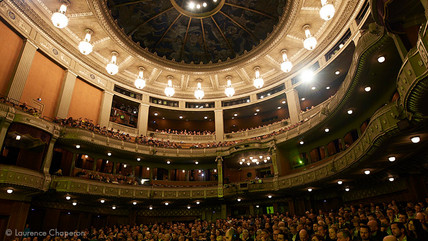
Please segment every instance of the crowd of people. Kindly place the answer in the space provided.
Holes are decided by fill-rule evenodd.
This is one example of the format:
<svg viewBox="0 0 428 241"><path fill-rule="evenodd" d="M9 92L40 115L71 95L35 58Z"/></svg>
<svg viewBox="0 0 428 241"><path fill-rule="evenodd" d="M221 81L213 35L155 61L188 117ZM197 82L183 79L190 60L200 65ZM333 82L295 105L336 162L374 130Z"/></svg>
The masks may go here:
<svg viewBox="0 0 428 241"><path fill-rule="evenodd" d="M93 171L91 171L83 169L77 169L76 167L76 171L75 176L78 177L93 180L95 180L107 183L116 184L120 184L137 185L139 184L135 178L133 177L127 176L120 174L112 174Z"/></svg>
<svg viewBox="0 0 428 241"><path fill-rule="evenodd" d="M37 117L41 117L41 114L40 109L28 105L24 102L19 102L8 97L0 96L0 103L6 104L13 107L23 111Z"/></svg>
<svg viewBox="0 0 428 241"><path fill-rule="evenodd" d="M411 202L397 204L394 200L390 203L350 206L341 207L333 211L307 211L303 216L291 215L287 212L268 215L221 219L212 222L199 220L188 222L175 222L113 226L101 228L89 228L83 231L80 236L68 237L45 237L42 241L87 241L91 240L132 241L201 241L205 240L214 241L339 241L428 241L428 211L427 207L428 197L425 202L415 203Z"/></svg>
<svg viewBox="0 0 428 241"><path fill-rule="evenodd" d="M158 133L165 134L170 134L187 135L215 135L215 132L213 132L206 130L202 131L198 131L180 130L171 130L173 129L160 130L156 129L155 131Z"/></svg>

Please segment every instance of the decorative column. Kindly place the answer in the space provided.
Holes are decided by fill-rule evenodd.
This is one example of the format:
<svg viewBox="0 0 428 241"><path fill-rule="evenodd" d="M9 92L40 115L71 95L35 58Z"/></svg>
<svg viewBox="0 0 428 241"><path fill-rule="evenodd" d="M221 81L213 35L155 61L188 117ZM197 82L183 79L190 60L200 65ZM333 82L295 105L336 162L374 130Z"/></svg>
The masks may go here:
<svg viewBox="0 0 428 241"><path fill-rule="evenodd" d="M138 122L138 128L140 135L147 136L148 127L149 111L149 105L144 103L142 103L139 105Z"/></svg>
<svg viewBox="0 0 428 241"><path fill-rule="evenodd" d="M222 204L221 207L221 219L226 219L227 215L227 208L226 204Z"/></svg>
<svg viewBox="0 0 428 241"><path fill-rule="evenodd" d="M4 141L6 137L8 129L13 120L15 116L15 109L11 107L8 107L9 111L6 115L6 116L0 123L0 151L3 146L4 142Z"/></svg>
<svg viewBox="0 0 428 241"><path fill-rule="evenodd" d="M58 118L64 119L68 117L68 113L71 101L74 88L77 76L78 75L69 70L67 70L64 79L59 95L59 103L57 107L56 116Z"/></svg>
<svg viewBox="0 0 428 241"><path fill-rule="evenodd" d="M52 161L54 147L57 139L58 139L60 134L59 130L55 128L54 131L53 135L49 143L48 149L45 155L42 166L42 170L45 175L49 175L49 172Z"/></svg>
<svg viewBox="0 0 428 241"><path fill-rule="evenodd" d="M70 176L75 176L73 175L74 173L75 164L76 160L77 154L75 153L73 153L71 166L70 171Z"/></svg>
<svg viewBox="0 0 428 241"><path fill-rule="evenodd" d="M218 109L214 111L215 113L215 127L216 141L223 141L224 139L224 124L223 115L223 111L222 109Z"/></svg>
<svg viewBox="0 0 428 241"><path fill-rule="evenodd" d="M273 169L274 171L274 179L273 177L274 190L279 190L279 185L278 181L279 175L279 170L278 166L277 157L276 145L274 142L272 146L270 149L270 154L272 162Z"/></svg>
<svg viewBox="0 0 428 241"><path fill-rule="evenodd" d="M218 156L216 159L217 165L218 183L218 197L223 197L223 167L222 169L223 165L222 164L223 160L221 156Z"/></svg>
<svg viewBox="0 0 428 241"><path fill-rule="evenodd" d="M8 94L8 97L20 101L28 76L34 57L36 52L38 48L29 40L27 39L24 44L24 47L17 66Z"/></svg>
<svg viewBox="0 0 428 241"><path fill-rule="evenodd" d="M104 126L108 127L111 109L113 98L114 94L112 92L105 90L103 94L103 97L100 110L99 117L99 123L101 127L105 127Z"/></svg>
<svg viewBox="0 0 428 241"><path fill-rule="evenodd" d="M395 44L397 50L399 54L402 61L404 61L406 57L408 52L404 44L399 36L390 32L388 32L388 36L390 36L393 40Z"/></svg>
<svg viewBox="0 0 428 241"><path fill-rule="evenodd" d="M297 90L292 87L291 79L286 81L286 89L287 89L286 93L287 103L289 111L290 117L290 124L294 124L299 122L300 120L300 114L301 110L299 98Z"/></svg>

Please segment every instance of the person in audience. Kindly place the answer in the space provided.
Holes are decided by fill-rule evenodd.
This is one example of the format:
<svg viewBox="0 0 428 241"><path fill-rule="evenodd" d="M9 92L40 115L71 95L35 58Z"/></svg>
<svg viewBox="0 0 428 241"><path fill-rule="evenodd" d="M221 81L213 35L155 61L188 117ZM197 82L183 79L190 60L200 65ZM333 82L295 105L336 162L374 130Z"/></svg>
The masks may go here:
<svg viewBox="0 0 428 241"><path fill-rule="evenodd" d="M342 229L337 233L337 241L351 241L351 235L348 230Z"/></svg>
<svg viewBox="0 0 428 241"><path fill-rule="evenodd" d="M391 224L391 229L393 234L397 239L399 241L414 241L413 239L407 236L407 234L405 226L403 222L395 222Z"/></svg>

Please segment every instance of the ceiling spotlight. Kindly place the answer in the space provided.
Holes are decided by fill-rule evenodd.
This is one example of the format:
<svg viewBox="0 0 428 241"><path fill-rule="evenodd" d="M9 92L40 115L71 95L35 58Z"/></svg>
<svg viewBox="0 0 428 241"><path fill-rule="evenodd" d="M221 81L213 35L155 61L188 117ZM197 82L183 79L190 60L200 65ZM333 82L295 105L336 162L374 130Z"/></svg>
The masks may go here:
<svg viewBox="0 0 428 241"><path fill-rule="evenodd" d="M308 188L307 190L308 192L312 192L313 189L312 188Z"/></svg>
<svg viewBox="0 0 428 241"><path fill-rule="evenodd" d="M88 155L85 155L85 158L88 158Z"/></svg>
<svg viewBox="0 0 428 241"><path fill-rule="evenodd" d="M310 89L315 90L316 90L316 87L314 86Z"/></svg>
<svg viewBox="0 0 428 241"><path fill-rule="evenodd" d="M205 2L201 5L203 5L203 7L207 7L207 3Z"/></svg>
<svg viewBox="0 0 428 241"><path fill-rule="evenodd" d="M187 209L191 209L191 206L187 206Z"/></svg>
<svg viewBox="0 0 428 241"><path fill-rule="evenodd" d="M87 55L91 53L93 49L93 45L90 43L91 37L91 36L93 33L94 32L90 29L86 29L86 34L84 39L80 42L78 46L79 50L82 54Z"/></svg>
<svg viewBox="0 0 428 241"><path fill-rule="evenodd" d="M238 198L237 201L240 202L241 202L241 198Z"/></svg>
<svg viewBox="0 0 428 241"><path fill-rule="evenodd" d="M282 57L281 68L282 71L287 73L290 72L293 66L293 65L289 59L288 58L286 52L286 50L282 50L281 53L282 53Z"/></svg>
<svg viewBox="0 0 428 241"><path fill-rule="evenodd" d="M370 170L366 170L365 169L364 174L368 175L372 172Z"/></svg>
<svg viewBox="0 0 428 241"><path fill-rule="evenodd" d="M107 155L110 156L113 154L110 152L108 152Z"/></svg>
<svg viewBox="0 0 428 241"><path fill-rule="evenodd" d="M134 206L138 204L137 203L135 200L133 203Z"/></svg>
<svg viewBox="0 0 428 241"><path fill-rule="evenodd" d="M194 163L197 165L200 163L197 161Z"/></svg>
<svg viewBox="0 0 428 241"><path fill-rule="evenodd" d="M330 131L329 128L326 128L324 131L327 133Z"/></svg>
<svg viewBox="0 0 428 241"><path fill-rule="evenodd" d="M322 7L321 8L319 14L320 12L320 17L324 20L328 21L328 20L332 19L335 13L335 9L333 4L329 4L328 5L327 0L321 0Z"/></svg>
<svg viewBox="0 0 428 241"><path fill-rule="evenodd" d="M343 48L344 46L344 44L342 43L340 44L339 45L339 49Z"/></svg>
<svg viewBox="0 0 428 241"><path fill-rule="evenodd" d="M118 73L119 68L117 64L117 59L118 53L114 51L113 50L111 60L109 64L107 64L106 68L107 72L111 75L114 75Z"/></svg>
<svg viewBox="0 0 428 241"><path fill-rule="evenodd" d="M166 163L169 165L171 162L168 160Z"/></svg>
<svg viewBox="0 0 428 241"><path fill-rule="evenodd" d="M305 100L304 96L302 99L301 97L301 101L305 101Z"/></svg>
<svg viewBox="0 0 428 241"><path fill-rule="evenodd" d="M82 146L79 145L74 146L77 148L75 149L78 149Z"/></svg>
<svg viewBox="0 0 428 241"><path fill-rule="evenodd" d="M411 142L415 144L420 142L420 137L419 136L415 136L411 138Z"/></svg>
<svg viewBox="0 0 428 241"><path fill-rule="evenodd" d="M388 180L391 182L392 182L396 179L394 177L390 177Z"/></svg>
<svg viewBox="0 0 428 241"><path fill-rule="evenodd" d="M141 161L141 158L137 158L137 161Z"/></svg>
<svg viewBox="0 0 428 241"><path fill-rule="evenodd" d="M366 86L364 90L367 92L370 92L371 91L371 87L367 86L367 88Z"/></svg>
<svg viewBox="0 0 428 241"><path fill-rule="evenodd" d="M284 100L280 103L285 104L286 104L286 101Z"/></svg>
<svg viewBox="0 0 428 241"><path fill-rule="evenodd" d="M101 198L100 203L105 203L105 201L106 200L102 199Z"/></svg>
<svg viewBox="0 0 428 241"><path fill-rule="evenodd" d="M234 117L237 117L239 115L236 113L234 113Z"/></svg>
<svg viewBox="0 0 428 241"><path fill-rule="evenodd" d="M65 15L67 8L68 7L64 4L63 3L58 11L58 12L53 13L52 17L51 18L53 25L58 28L63 28L67 26L69 21L66 15Z"/></svg>
<svg viewBox="0 0 428 241"><path fill-rule="evenodd" d="M327 86L326 89L329 90L330 88L330 86Z"/></svg>
<svg viewBox="0 0 428 241"><path fill-rule="evenodd" d="M167 202L165 202L165 206L168 206L170 204Z"/></svg>
<svg viewBox="0 0 428 241"><path fill-rule="evenodd" d="M353 114L353 110L349 109L351 110L349 110L346 112L350 115Z"/></svg>
<svg viewBox="0 0 428 241"><path fill-rule="evenodd" d="M341 181L340 179L337 183L340 185L344 184L343 183L342 179Z"/></svg>
<svg viewBox="0 0 428 241"><path fill-rule="evenodd" d="M305 40L303 42L304 48L306 48L308 50L312 50L316 47L317 43L317 42L316 38L311 35L310 31L310 27L309 25L305 25L303 28L305 33Z"/></svg>
<svg viewBox="0 0 428 241"><path fill-rule="evenodd" d="M198 78L197 88L194 92L194 95L196 99L201 100L204 96L204 91L202 90L201 81L203 80L199 79Z"/></svg>
<svg viewBox="0 0 428 241"><path fill-rule="evenodd" d="M73 202L72 205L75 206L77 205L77 202Z"/></svg>
<svg viewBox="0 0 428 241"><path fill-rule="evenodd" d="M149 171L150 169L150 167L147 167L146 170Z"/></svg>
<svg viewBox="0 0 428 241"><path fill-rule="evenodd" d="M200 201L196 201L196 204L199 205L200 203Z"/></svg>
<svg viewBox="0 0 428 241"><path fill-rule="evenodd" d="M300 145L303 145L304 143L303 139L302 141L299 142Z"/></svg>
<svg viewBox="0 0 428 241"><path fill-rule="evenodd" d="M179 116L179 119L183 119L183 116Z"/></svg>
<svg viewBox="0 0 428 241"><path fill-rule="evenodd" d="M255 116L259 114L258 113L254 113Z"/></svg>
<svg viewBox="0 0 428 241"><path fill-rule="evenodd" d="M154 116L158 116L158 113L156 112L155 111Z"/></svg>
<svg viewBox="0 0 428 241"><path fill-rule="evenodd" d="M167 97L171 97L175 94L175 90L172 85L172 82L173 76L169 75L168 77L167 75L167 81L168 79L167 86L164 91L164 92Z"/></svg>
<svg viewBox="0 0 428 241"><path fill-rule="evenodd" d="M253 81L253 85L258 89L262 88L264 84L264 80L263 79L260 75L260 67L256 66L254 69L255 73L255 77Z"/></svg>
<svg viewBox="0 0 428 241"><path fill-rule="evenodd" d="M340 71L336 71L335 74L338 75L340 74Z"/></svg>
<svg viewBox="0 0 428 241"><path fill-rule="evenodd" d="M127 166L127 164L123 164L123 167L126 168Z"/></svg>
<svg viewBox="0 0 428 241"><path fill-rule="evenodd" d="M208 119L207 115L206 117L205 115L204 119Z"/></svg>
<svg viewBox="0 0 428 241"><path fill-rule="evenodd" d="M389 158L388 156L388 160L391 162L392 162L396 161L396 157L394 156L390 156Z"/></svg>
<svg viewBox="0 0 428 241"><path fill-rule="evenodd" d="M201 5L200 4L196 4L196 8L199 9L200 9Z"/></svg>
<svg viewBox="0 0 428 241"><path fill-rule="evenodd" d="M308 83L312 82L312 81L314 77L314 73L313 71L309 69L305 69L300 75L301 80L304 82Z"/></svg>
<svg viewBox="0 0 428 241"><path fill-rule="evenodd" d="M72 197L68 195L64 198L66 198L66 200L70 200L71 198Z"/></svg>
<svg viewBox="0 0 428 241"><path fill-rule="evenodd" d="M277 108L278 110L281 109L281 106L278 106Z"/></svg>
<svg viewBox="0 0 428 241"><path fill-rule="evenodd" d="M113 204L112 209L115 210L116 208L115 204L114 206Z"/></svg>
<svg viewBox="0 0 428 241"><path fill-rule="evenodd" d="M272 199L272 195L268 195L269 200L271 197Z"/></svg>
<svg viewBox="0 0 428 241"><path fill-rule="evenodd" d="M349 192L350 190L349 186L348 188L347 186L345 189L346 192Z"/></svg>
<svg viewBox="0 0 428 241"><path fill-rule="evenodd" d="M7 189L6 191L8 194L12 194L13 193L13 189L9 189L11 188Z"/></svg>
<svg viewBox="0 0 428 241"><path fill-rule="evenodd" d="M384 56L379 56L381 57L377 57L379 58L377 59L379 63L382 63L386 60Z"/></svg>
<svg viewBox="0 0 428 241"><path fill-rule="evenodd" d="M188 6L190 9L194 9L195 7L195 3L193 2L189 2Z"/></svg>
<svg viewBox="0 0 428 241"><path fill-rule="evenodd" d="M153 208L153 206L149 206L149 210L152 210Z"/></svg>
<svg viewBox="0 0 428 241"><path fill-rule="evenodd" d="M20 135L17 135L15 139L18 141L22 138L21 137Z"/></svg>
<svg viewBox="0 0 428 241"><path fill-rule="evenodd" d="M144 67L139 67L139 73L137 78L134 83L135 87L138 89L143 89L146 85L146 80L144 78L144 69L145 71Z"/></svg>

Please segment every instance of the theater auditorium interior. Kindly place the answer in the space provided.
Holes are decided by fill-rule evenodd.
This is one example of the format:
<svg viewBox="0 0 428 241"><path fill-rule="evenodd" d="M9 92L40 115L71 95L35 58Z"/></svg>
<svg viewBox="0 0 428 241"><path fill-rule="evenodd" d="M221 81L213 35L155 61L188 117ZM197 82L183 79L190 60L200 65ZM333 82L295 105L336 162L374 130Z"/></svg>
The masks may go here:
<svg viewBox="0 0 428 241"><path fill-rule="evenodd" d="M34 241L89 240L281 240L298 241L387 240L428 241L428 234L428 24L428 4L425 0L93 0L0 0L0 240Z"/></svg>

